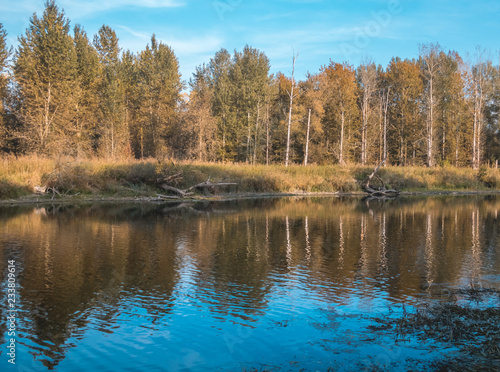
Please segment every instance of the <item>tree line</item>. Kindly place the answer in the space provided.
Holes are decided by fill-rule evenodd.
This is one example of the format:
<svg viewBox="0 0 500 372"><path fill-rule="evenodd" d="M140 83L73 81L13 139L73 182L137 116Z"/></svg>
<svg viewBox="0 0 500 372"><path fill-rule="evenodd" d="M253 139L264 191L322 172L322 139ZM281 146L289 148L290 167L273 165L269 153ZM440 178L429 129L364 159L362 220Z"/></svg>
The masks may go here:
<svg viewBox="0 0 500 372"><path fill-rule="evenodd" d="M232 54L221 48L208 63L198 66L186 86L181 77L178 60L172 48L152 36L145 49L135 54L121 49L115 31L104 24L91 40L81 25L70 26L70 22L53 0L47 0L42 16L34 14L15 51L7 46L5 29L0 23L0 151L6 153L60 156L117 158L121 157L194 159L204 161L243 162L255 164L286 163L340 163L411 165L447 165L476 167L500 159L500 136L498 118L500 98L500 72L486 52L478 48L473 58L464 58L454 51L446 51L438 44L421 44L418 58L410 59L393 58L386 69L367 59L356 68L350 64L331 61L317 72L300 81L283 73L270 74L270 63L265 53L248 45ZM300 55L294 55L291 64L293 68Z"/></svg>

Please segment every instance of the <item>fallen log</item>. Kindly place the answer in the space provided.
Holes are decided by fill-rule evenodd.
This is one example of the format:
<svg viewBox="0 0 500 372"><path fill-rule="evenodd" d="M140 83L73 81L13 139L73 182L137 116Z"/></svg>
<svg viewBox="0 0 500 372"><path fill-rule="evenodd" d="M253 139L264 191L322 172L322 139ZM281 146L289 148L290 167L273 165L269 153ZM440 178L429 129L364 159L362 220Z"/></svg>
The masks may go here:
<svg viewBox="0 0 500 372"><path fill-rule="evenodd" d="M193 195L195 190L202 191L205 195L209 195L214 193L216 188L223 187L236 186L238 183L222 182L211 182L209 177L209 180L197 184L190 187L184 190L174 187L164 183L159 186L166 191L176 194L176 197L181 198L185 198L189 197Z"/></svg>
<svg viewBox="0 0 500 372"><path fill-rule="evenodd" d="M215 187L225 187L234 186L238 184L236 183L228 183L220 182L214 183L210 182L210 178L206 181L190 187L184 191L187 192L191 191L195 189L207 191L206 190L214 191Z"/></svg>
<svg viewBox="0 0 500 372"><path fill-rule="evenodd" d="M163 184L159 186L166 191L168 191L174 193L183 198L185 198L194 194L188 191L190 190L184 190L184 191L172 186L170 186L166 184Z"/></svg>

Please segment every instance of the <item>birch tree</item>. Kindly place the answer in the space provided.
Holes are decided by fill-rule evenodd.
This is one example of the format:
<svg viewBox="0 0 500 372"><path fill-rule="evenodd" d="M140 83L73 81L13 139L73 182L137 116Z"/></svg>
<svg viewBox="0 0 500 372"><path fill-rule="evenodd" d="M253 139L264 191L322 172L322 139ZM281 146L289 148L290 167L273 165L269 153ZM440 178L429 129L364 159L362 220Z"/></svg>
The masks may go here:
<svg viewBox="0 0 500 372"><path fill-rule="evenodd" d="M287 134L286 151L285 166L288 167L289 162L290 144L291 132L292 116L293 104L294 94L295 80L294 76L295 70L295 65L298 54L296 55L294 52L292 59L292 65L291 84L291 88L289 94L290 101L289 108L288 119Z"/></svg>
<svg viewBox="0 0 500 372"><path fill-rule="evenodd" d="M369 61L365 61L358 69L357 74L361 92L360 103L362 116L361 135L361 164L365 165L367 163L369 156L368 152L370 148L369 143L369 128L374 102L374 95L377 89L377 70L375 64Z"/></svg>
<svg viewBox="0 0 500 372"><path fill-rule="evenodd" d="M422 74L426 83L425 89L426 93L427 123L426 127L427 141L427 166L432 167L435 165L434 143L434 131L436 106L435 87L441 67L440 57L441 47L437 44L425 44L420 46L420 55Z"/></svg>

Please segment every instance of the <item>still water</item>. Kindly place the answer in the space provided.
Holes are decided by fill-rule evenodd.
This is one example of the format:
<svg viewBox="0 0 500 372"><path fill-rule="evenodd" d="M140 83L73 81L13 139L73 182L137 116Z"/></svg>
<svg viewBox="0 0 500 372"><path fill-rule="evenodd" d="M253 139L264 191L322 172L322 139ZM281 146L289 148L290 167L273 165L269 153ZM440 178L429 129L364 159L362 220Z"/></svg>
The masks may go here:
<svg viewBox="0 0 500 372"><path fill-rule="evenodd" d="M500 197L411 198L385 202L365 201L355 198L294 198L191 204L135 205L91 205L0 208L0 266L2 278L0 371L252 371L403 370L424 368L431 360L451 355L457 351L447 345L415 342L397 342L392 334L370 331L374 317L401 313L403 308L434 301L461 301L450 291L472 285L500 288L500 235L499 224ZM16 302L15 365L9 363L8 263L15 260Z"/></svg>

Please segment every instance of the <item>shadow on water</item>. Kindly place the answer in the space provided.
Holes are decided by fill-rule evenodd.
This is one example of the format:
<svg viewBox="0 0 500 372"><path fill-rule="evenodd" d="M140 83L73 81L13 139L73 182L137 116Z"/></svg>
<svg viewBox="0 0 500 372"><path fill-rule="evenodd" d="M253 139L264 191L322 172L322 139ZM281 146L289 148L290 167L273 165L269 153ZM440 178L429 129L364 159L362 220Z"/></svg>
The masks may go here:
<svg viewBox="0 0 500 372"><path fill-rule="evenodd" d="M416 308L423 303L440 304L467 300L457 289L471 286L500 289L498 212L500 201L497 197L474 196L450 198L405 198L383 201L354 198L287 198L218 202L121 205L89 205L0 208L0 267L5 289L7 282L7 261L15 259L18 301L18 362L35 370L124 369L134 365L147 369L177 371L267 369L371 370L377 366L385 370L397 370L404 363L419 360L430 366L430 359L442 359L459 349L439 346L440 340L423 348L418 341L398 345L390 332L381 332L376 319L402 316L407 306ZM3 293L0 329L6 335L7 302ZM486 308L498 308L498 298L480 303ZM0 356L7 359L5 343Z"/></svg>

